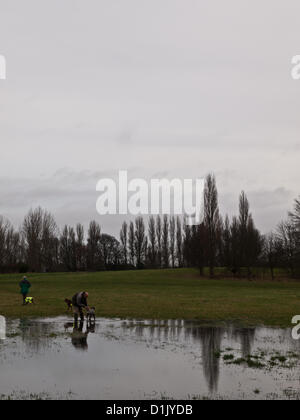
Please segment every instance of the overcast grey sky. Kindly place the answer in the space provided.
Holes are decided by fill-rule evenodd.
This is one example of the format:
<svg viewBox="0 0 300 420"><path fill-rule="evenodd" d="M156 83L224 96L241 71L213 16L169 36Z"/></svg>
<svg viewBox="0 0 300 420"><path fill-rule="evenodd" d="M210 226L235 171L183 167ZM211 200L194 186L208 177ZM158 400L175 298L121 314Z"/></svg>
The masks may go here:
<svg viewBox="0 0 300 420"><path fill-rule="evenodd" d="M217 175L221 210L236 213L238 194L243 188L249 196L252 212L259 227L266 231L274 227L286 213L299 193L300 155L300 82L291 78L291 57L300 53L300 4L299 0L80 0L0 0L0 51L7 59L7 81L0 81L0 134L1 138L0 193L0 212L18 225L29 208L40 205L52 211L60 224L83 222L96 218L106 231L116 233L119 229L120 218L100 218L96 212L96 183L101 176L116 176L118 169L127 169L132 177L149 177L159 174L169 177L201 177L212 171Z"/></svg>

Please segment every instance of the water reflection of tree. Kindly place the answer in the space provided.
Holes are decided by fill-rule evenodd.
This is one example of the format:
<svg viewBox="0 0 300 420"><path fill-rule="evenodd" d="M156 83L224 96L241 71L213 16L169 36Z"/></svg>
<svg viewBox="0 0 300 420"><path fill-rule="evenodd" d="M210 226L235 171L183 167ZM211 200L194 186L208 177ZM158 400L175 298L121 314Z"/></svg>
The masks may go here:
<svg viewBox="0 0 300 420"><path fill-rule="evenodd" d="M220 353L222 338L223 330L220 328L198 328L198 334L201 341L203 370L207 383L210 392L217 391L218 385L220 365L220 358L216 356Z"/></svg>
<svg viewBox="0 0 300 420"><path fill-rule="evenodd" d="M26 346L27 349L34 352L38 352L43 349L51 347L51 338L50 336L53 332L55 328L55 324L52 323L35 321L27 319L20 319L19 324L19 329L21 333L21 337Z"/></svg>
<svg viewBox="0 0 300 420"><path fill-rule="evenodd" d="M255 337L255 328L233 328L232 333L232 338L241 342L241 352L243 357L246 357L251 354L251 352Z"/></svg>
<svg viewBox="0 0 300 420"><path fill-rule="evenodd" d="M161 321L155 320L150 320L149 323L145 322L130 322L123 324L123 328L129 328L138 337L150 338L152 340L171 342L180 342L187 343L189 340L196 344L201 342L201 351L203 367L203 372L210 392L217 392L220 370L220 354L222 342L222 337L226 334L228 341L237 341L241 343L241 352L244 357L248 356L251 352L255 337L255 328L244 328L232 326L222 327L215 326L211 327L203 327L197 322L190 320L165 320Z"/></svg>

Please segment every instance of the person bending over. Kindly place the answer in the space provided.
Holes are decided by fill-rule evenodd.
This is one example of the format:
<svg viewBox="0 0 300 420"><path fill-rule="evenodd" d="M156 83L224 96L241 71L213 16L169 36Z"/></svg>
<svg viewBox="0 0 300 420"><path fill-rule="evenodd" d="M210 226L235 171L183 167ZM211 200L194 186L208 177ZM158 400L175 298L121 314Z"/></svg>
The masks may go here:
<svg viewBox="0 0 300 420"><path fill-rule="evenodd" d="M80 320L84 322L84 318L83 309L89 310L88 303L87 305L88 292L79 292L74 295L72 299L72 305L74 316L75 323L79 322L78 321L78 315L80 315Z"/></svg>

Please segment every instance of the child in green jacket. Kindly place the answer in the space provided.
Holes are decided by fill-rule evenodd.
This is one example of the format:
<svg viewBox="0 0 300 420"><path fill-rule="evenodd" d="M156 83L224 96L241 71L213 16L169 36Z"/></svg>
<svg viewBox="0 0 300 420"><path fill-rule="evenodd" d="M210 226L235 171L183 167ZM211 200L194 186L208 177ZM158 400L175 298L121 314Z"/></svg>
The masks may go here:
<svg viewBox="0 0 300 420"><path fill-rule="evenodd" d="M23 298L23 305L27 304L26 303L26 298L28 294L29 290L31 286L30 282L29 282L25 276L24 276L23 280L19 283L19 285L21 289L20 293L22 294Z"/></svg>

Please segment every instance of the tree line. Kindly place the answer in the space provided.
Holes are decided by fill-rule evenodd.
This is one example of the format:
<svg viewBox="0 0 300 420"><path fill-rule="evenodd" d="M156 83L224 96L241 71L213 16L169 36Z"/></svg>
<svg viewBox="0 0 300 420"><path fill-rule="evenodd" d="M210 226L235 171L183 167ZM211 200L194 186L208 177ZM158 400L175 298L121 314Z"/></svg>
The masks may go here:
<svg viewBox="0 0 300 420"><path fill-rule="evenodd" d="M86 233L82 224L78 223L75 227L66 225L60 231L52 214L40 207L29 211L25 217L20 229L16 230L9 221L0 216L0 272L30 272L85 271L154 268L197 267L201 276L207 272L212 278L221 267L223 274L252 277L256 275L258 268L268 269L273 279L277 269L285 270L286 274L295 277L300 275L300 199L295 200L294 210L288 214L287 220L281 222L274 231L266 235L261 234L255 225L249 206L249 202L245 193L241 192L239 199L239 214L230 219L227 214L223 219L219 211L218 196L215 175L209 174L205 180L203 212L200 224L190 226L184 217L163 215L151 216L146 220L140 216L128 223L123 222L118 239L108 234L102 233L99 223L91 220Z"/></svg>

